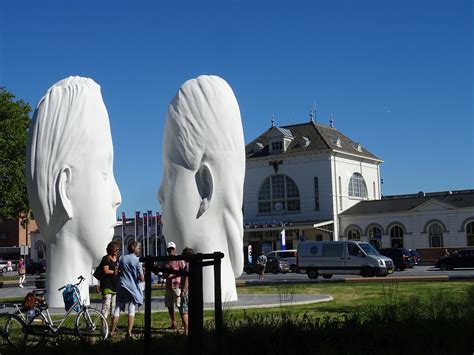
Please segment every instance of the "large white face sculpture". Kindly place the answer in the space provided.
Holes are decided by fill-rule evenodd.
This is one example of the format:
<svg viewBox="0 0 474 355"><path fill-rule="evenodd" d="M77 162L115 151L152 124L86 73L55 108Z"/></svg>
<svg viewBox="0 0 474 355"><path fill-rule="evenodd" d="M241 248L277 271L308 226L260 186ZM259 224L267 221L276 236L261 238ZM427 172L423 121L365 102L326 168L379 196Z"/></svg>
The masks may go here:
<svg viewBox="0 0 474 355"><path fill-rule="evenodd" d="M34 114L27 150L27 183L28 193L33 213L47 245L47 277L48 301L51 307L63 307L62 294L56 290L65 284L74 282L79 275L89 276L92 269L105 253L107 244L112 239L116 222L116 210L122 199L113 175L113 148L108 115L100 93L100 87L92 79L77 77L70 77L53 85L39 102ZM82 296L88 297L88 284L81 290Z"/></svg>
<svg viewBox="0 0 474 355"><path fill-rule="evenodd" d="M178 253L185 247L192 247L195 252L206 253L221 251L225 254L222 264L222 301L232 301L237 299L235 278L240 276L243 268L243 234L242 211L243 187L245 172L245 149L241 119L238 104L231 88L224 80L216 76L201 76L183 84L168 108L163 150L164 173L158 196L163 212L163 232L167 241L175 241ZM214 302L213 267L204 267L204 302Z"/></svg>

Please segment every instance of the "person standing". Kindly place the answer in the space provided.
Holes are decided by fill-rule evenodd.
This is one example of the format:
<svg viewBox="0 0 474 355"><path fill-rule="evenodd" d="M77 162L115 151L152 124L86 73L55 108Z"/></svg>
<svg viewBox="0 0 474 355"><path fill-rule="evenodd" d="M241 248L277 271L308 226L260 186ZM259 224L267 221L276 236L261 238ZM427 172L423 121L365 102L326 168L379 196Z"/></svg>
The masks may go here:
<svg viewBox="0 0 474 355"><path fill-rule="evenodd" d="M24 287L23 284L26 278L26 268L25 263L23 258L20 258L18 265L19 281L19 287L22 288Z"/></svg>
<svg viewBox="0 0 474 355"><path fill-rule="evenodd" d="M128 246L128 250L130 254L121 256L119 260L119 279L117 289L116 305L112 321L112 327L110 335L114 336L118 322L120 311L124 311L126 305L128 308L128 325L126 337L132 337L132 331L134 323L135 313L136 307L143 305L143 296L139 286L139 282L144 280L142 265L139 260L139 258L141 247L140 243L136 241L132 241Z"/></svg>
<svg viewBox="0 0 474 355"><path fill-rule="evenodd" d="M12 262L10 258L7 262L7 272L12 272L13 270L12 266Z"/></svg>
<svg viewBox="0 0 474 355"><path fill-rule="evenodd" d="M188 275L181 277L180 287L181 291L180 296L181 300L179 308L180 313L184 329L185 335L188 335L188 308L189 300L188 296L189 282L189 276ZM190 256L194 254L193 249L187 247L182 250L182 256ZM189 273L189 262L186 262L185 270Z"/></svg>
<svg viewBox="0 0 474 355"><path fill-rule="evenodd" d="M259 275L259 280L263 280L267 261L267 258L263 252L260 255L257 260L257 264L260 266Z"/></svg>
<svg viewBox="0 0 474 355"><path fill-rule="evenodd" d="M165 274L166 283L165 290L165 305L168 309L169 314L171 322L169 329L177 329L176 319L175 314L175 306L179 308L180 304L180 297L181 293L180 284L181 279L179 274ZM185 262L182 260L173 260L168 262L165 266L166 268L175 270L177 271L185 269ZM176 256L176 244L173 242L169 242L167 245L167 251L168 255L172 256Z"/></svg>
<svg viewBox="0 0 474 355"><path fill-rule="evenodd" d="M118 279L118 261L119 243L114 241L113 241L108 244L106 249L107 253L102 259L100 265L102 268L103 277L100 281L100 286L102 298L102 307L101 312L107 320L109 313L112 315L116 305L116 295Z"/></svg>

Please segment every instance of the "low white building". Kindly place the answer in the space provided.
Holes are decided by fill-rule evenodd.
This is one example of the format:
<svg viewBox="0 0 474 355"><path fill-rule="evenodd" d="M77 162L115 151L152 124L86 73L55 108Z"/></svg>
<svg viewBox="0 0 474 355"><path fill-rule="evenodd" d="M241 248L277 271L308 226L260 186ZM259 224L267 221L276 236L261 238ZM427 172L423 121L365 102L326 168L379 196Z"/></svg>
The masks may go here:
<svg viewBox="0 0 474 355"><path fill-rule="evenodd" d="M281 248L282 242L282 231L284 231L284 241L287 249L296 248L298 241L307 240L337 240L340 233L338 214L364 200L381 199L380 174L380 159L333 127L317 124L312 119L306 123L280 127L274 125L246 146L246 172L244 192L244 253L247 253L250 244L254 254Z"/></svg>
<svg viewBox="0 0 474 355"><path fill-rule="evenodd" d="M392 247L403 247L408 249L441 248L459 249L468 246L474 247L474 190L424 193L409 195L387 196L378 201L363 201L349 209L339 214L339 239L350 239L366 241L383 248Z"/></svg>

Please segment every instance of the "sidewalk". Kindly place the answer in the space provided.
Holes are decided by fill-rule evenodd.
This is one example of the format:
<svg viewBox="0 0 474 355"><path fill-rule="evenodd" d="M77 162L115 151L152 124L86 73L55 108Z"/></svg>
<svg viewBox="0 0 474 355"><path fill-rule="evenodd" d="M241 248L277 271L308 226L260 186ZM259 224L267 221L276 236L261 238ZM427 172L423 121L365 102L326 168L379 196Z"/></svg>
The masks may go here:
<svg viewBox="0 0 474 355"><path fill-rule="evenodd" d="M223 302L222 310L241 309L265 308L289 306L309 304L323 302L328 302L334 300L331 296L323 294L318 295L300 294L269 294L247 295L239 295L238 301L228 302ZM152 297L152 312L168 312L164 305L164 296ZM91 308L101 309L101 299L95 299L91 301ZM49 308L50 314L64 314L65 310L62 308ZM203 308L206 310L213 310L215 305L206 303ZM7 308L3 309L0 309L0 313L6 313L11 312L12 308ZM143 307L141 307L139 312L143 312ZM29 291L26 287L25 291Z"/></svg>

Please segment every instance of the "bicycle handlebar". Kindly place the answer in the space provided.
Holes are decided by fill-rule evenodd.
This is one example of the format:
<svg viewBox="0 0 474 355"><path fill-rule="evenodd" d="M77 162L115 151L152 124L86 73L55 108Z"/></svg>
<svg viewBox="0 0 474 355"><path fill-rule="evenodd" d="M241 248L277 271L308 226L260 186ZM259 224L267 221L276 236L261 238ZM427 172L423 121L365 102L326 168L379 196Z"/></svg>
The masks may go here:
<svg viewBox="0 0 474 355"><path fill-rule="evenodd" d="M75 284L75 286L79 286L85 279L81 274L78 278L79 282ZM70 284L66 285L65 285L59 288L58 291L60 291L64 289L65 287L69 285Z"/></svg>

